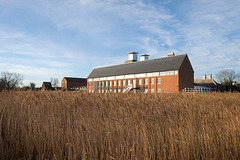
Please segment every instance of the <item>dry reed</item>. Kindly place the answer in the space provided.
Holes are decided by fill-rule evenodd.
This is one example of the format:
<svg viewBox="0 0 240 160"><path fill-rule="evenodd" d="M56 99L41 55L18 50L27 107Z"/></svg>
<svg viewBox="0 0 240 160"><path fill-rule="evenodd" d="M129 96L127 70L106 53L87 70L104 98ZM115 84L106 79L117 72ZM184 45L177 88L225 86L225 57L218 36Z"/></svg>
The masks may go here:
<svg viewBox="0 0 240 160"><path fill-rule="evenodd" d="M240 93L183 94L89 94L78 92L6 92L0 92L0 159L7 159L104 159L109 160L120 159L124 160L129 159L240 159Z"/></svg>

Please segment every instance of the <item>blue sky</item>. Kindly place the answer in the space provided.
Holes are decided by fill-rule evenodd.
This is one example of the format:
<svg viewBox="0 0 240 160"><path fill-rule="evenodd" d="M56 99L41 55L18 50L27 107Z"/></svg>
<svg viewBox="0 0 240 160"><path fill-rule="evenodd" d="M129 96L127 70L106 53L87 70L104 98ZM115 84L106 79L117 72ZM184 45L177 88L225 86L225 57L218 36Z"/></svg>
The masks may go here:
<svg viewBox="0 0 240 160"><path fill-rule="evenodd" d="M24 76L24 84L27 85L31 82L35 82L39 86L45 81L50 81L50 77L57 78L61 81L64 76L83 77L87 77L93 68L124 63L128 58L128 52L136 51L142 54L149 54L151 59L166 56L169 52L173 52L177 55L187 53L190 59L195 72L195 78L201 78L203 74L213 74L213 76L223 69L233 69L238 73L240 66L240 0L50 0L0 0L0 72L6 71L20 73Z"/></svg>

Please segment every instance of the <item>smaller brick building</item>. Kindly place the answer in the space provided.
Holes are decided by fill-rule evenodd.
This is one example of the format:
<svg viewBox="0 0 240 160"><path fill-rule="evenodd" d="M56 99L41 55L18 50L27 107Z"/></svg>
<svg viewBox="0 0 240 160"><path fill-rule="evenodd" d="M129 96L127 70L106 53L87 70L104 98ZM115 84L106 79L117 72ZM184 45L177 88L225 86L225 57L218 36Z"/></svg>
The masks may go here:
<svg viewBox="0 0 240 160"><path fill-rule="evenodd" d="M62 90L86 90L87 88L87 80L86 78L82 78L68 77L64 77L62 81Z"/></svg>
<svg viewBox="0 0 240 160"><path fill-rule="evenodd" d="M45 90L43 91L47 90L51 90L52 88L51 82L43 82L42 86L42 90Z"/></svg>

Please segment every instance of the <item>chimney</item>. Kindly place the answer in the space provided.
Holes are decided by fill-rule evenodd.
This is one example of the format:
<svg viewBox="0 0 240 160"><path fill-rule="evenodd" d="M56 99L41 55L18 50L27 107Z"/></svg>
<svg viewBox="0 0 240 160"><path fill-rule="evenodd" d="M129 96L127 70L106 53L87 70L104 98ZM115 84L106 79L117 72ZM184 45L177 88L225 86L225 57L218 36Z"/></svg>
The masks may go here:
<svg viewBox="0 0 240 160"><path fill-rule="evenodd" d="M145 54L141 54L143 55L140 55L140 61L144 61L149 59L149 55Z"/></svg>
<svg viewBox="0 0 240 160"><path fill-rule="evenodd" d="M203 79L206 79L206 74L204 74L203 77Z"/></svg>
<svg viewBox="0 0 240 160"><path fill-rule="evenodd" d="M168 53L168 56L175 56L174 52L170 53Z"/></svg>
<svg viewBox="0 0 240 160"><path fill-rule="evenodd" d="M129 57L128 61L124 62L127 63L133 62L137 61L137 56L138 52L129 52L128 55L129 53Z"/></svg>
<svg viewBox="0 0 240 160"><path fill-rule="evenodd" d="M212 79L212 74L209 74L208 77L208 79Z"/></svg>

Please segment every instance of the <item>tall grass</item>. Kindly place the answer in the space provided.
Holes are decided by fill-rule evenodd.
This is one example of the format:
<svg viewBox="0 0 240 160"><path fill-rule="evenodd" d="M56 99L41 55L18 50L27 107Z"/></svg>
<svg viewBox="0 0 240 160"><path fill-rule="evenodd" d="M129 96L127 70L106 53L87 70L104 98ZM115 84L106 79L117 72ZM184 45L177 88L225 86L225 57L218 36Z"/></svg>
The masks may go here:
<svg viewBox="0 0 240 160"><path fill-rule="evenodd" d="M0 92L0 159L7 159L104 159L108 160L131 159L240 159L240 93L234 93L190 94L89 94L78 92Z"/></svg>

